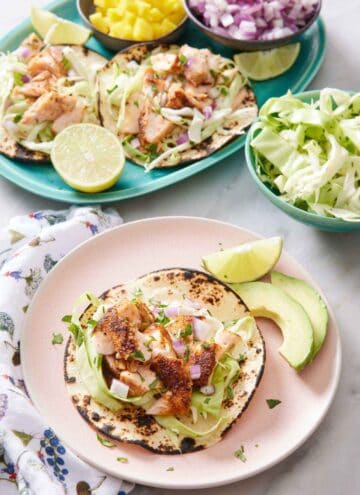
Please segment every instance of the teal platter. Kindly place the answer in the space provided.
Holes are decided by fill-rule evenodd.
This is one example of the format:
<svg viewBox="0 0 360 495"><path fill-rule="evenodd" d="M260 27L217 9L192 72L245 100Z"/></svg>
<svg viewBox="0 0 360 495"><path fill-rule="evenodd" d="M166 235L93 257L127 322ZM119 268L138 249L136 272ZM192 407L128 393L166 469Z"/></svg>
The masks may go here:
<svg viewBox="0 0 360 495"><path fill-rule="evenodd" d="M110 203L144 195L171 185L183 180L224 160L244 147L247 136L243 136L235 139L228 145L209 156L190 165L163 170L155 170L146 174L143 168L127 161L125 169L118 182L110 189L104 192L95 194L79 193L67 186L57 174L51 164L38 164L24 163L9 159L0 155L0 175L22 188L37 195L62 202L77 204L93 204ZM252 83L260 107L271 96L279 96L290 90L295 93L303 90L308 86L319 70L324 59L326 47L326 36L323 22L320 17L301 38L301 49L299 57L293 67L283 75L265 82ZM186 30L178 44L183 44L187 43L200 48L207 47L225 56L232 56L234 51L220 45L203 34L195 25L188 22ZM32 30L29 18L16 27L0 40L0 52L13 51ZM81 24L75 0L57 0L46 7L60 16ZM87 46L110 59L114 54L105 49L93 36L87 44Z"/></svg>

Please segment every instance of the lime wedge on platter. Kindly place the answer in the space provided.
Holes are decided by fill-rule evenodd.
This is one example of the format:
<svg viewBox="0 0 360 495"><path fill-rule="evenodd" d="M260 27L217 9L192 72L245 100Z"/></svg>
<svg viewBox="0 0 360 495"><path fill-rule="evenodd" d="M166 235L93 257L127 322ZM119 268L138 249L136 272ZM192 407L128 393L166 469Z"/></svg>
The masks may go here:
<svg viewBox="0 0 360 495"><path fill-rule="evenodd" d="M284 73L290 69L296 61L300 52L300 43L292 44L270 50L244 53L239 54L234 57L241 70L245 76L256 81L262 81L274 78Z"/></svg>
<svg viewBox="0 0 360 495"><path fill-rule="evenodd" d="M111 187L116 183L122 172L125 164L125 159L121 143L115 135L106 129L94 124L77 124L68 127L55 138L51 154L51 160L56 170L66 183L75 189L82 192L95 193L103 191Z"/></svg>
<svg viewBox="0 0 360 495"><path fill-rule="evenodd" d="M248 242L232 248L210 254L202 258L202 262L205 269L214 276L227 283L239 283L256 280L264 276L275 266L281 255L283 243L282 238L278 237L273 237L267 239Z"/></svg>
<svg viewBox="0 0 360 495"><path fill-rule="evenodd" d="M31 10L31 20L34 28L43 39L50 44L63 44L82 45L86 43L91 33L90 30L80 25L57 16L49 11L42 10L32 5Z"/></svg>

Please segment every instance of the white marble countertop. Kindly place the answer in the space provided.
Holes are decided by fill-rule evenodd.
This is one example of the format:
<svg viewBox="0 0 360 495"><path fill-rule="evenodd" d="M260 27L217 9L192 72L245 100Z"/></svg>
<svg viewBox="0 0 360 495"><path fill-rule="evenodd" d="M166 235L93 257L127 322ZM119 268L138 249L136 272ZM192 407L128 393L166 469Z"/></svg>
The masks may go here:
<svg viewBox="0 0 360 495"><path fill-rule="evenodd" d="M344 356L342 374L338 392L328 415L318 430L303 447L281 464L253 478L228 487L198 491L186 491L188 495L198 493L230 495L240 494L255 495L355 495L360 493L360 299L360 233L336 234L317 231L298 223L286 216L272 205L257 189L247 171L242 152L202 173L170 188L141 198L125 201L115 206L127 221L153 216L174 215L194 215L218 219L236 224L267 236L278 234L284 236L286 249L298 259L314 277L322 288L335 312L341 332ZM360 61L359 39L360 13L360 2L353 0L325 0L323 10L328 36L327 56L323 67L310 87L317 88L328 86L356 90L360 89L359 73ZM63 205L33 195L0 178L0 201L1 225L5 224L11 216L45 208L59 208ZM27 14L31 0L12 0L8 2L1 2L0 29L1 36ZM175 491L146 488L138 486L133 495L174 495ZM44 0L37 0L36 4L46 4Z"/></svg>

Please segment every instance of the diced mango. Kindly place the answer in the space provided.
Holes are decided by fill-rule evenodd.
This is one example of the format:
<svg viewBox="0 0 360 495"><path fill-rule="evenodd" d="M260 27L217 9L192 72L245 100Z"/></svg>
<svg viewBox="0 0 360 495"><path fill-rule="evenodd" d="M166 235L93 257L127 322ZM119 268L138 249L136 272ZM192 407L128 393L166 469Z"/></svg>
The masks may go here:
<svg viewBox="0 0 360 495"><path fill-rule="evenodd" d="M153 22L162 21L163 17L164 17L161 11L158 9L154 7L153 9L152 7L148 15L148 17L149 21Z"/></svg>
<svg viewBox="0 0 360 495"><path fill-rule="evenodd" d="M164 34L166 34L172 31L176 28L176 24L175 24L168 19L166 18L162 21L161 26L162 29Z"/></svg>
<svg viewBox="0 0 360 495"><path fill-rule="evenodd" d="M103 17L101 13L96 13L89 16L90 20L95 27L96 28L100 31L104 33L108 33L109 31L109 24L108 19Z"/></svg>
<svg viewBox="0 0 360 495"><path fill-rule="evenodd" d="M185 16L185 13L180 11L173 13L169 15L168 19L176 25L179 25L183 20Z"/></svg>
<svg viewBox="0 0 360 495"><path fill-rule="evenodd" d="M122 12L117 8L109 8L107 12L107 16L110 22L112 23L116 23L122 20L123 16Z"/></svg>

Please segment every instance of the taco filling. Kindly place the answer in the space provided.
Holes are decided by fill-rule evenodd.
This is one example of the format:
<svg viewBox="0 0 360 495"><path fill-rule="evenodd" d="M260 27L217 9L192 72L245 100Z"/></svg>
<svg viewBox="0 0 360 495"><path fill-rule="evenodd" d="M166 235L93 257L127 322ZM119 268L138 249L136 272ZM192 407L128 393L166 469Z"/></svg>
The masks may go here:
<svg viewBox="0 0 360 495"><path fill-rule="evenodd" d="M40 161L48 159L55 136L68 126L82 122L98 123L95 81L97 71L105 65L106 60L101 56L82 47L72 46L48 46L35 34L30 34L15 52L0 55L0 71L2 78L2 87L0 97L0 118L2 129L0 140L0 151L12 158Z"/></svg>
<svg viewBox="0 0 360 495"><path fill-rule="evenodd" d="M185 45L181 47L174 45L169 46L161 45L153 49L146 45L136 45L117 55L99 74L100 113L103 125L121 137L128 158L150 170L154 168L176 165L203 157L218 149L234 137L244 133L244 129L250 125L256 117L257 109L255 97L246 80L233 60L217 55L206 49L198 49Z"/></svg>
<svg viewBox="0 0 360 495"><path fill-rule="evenodd" d="M249 400L261 376L264 357L263 341L254 321L236 295L220 283L199 272L188 272L176 269L157 273L155 279L173 281L164 287L150 275L128 285L112 289L100 299L87 294L92 304L79 319L73 314L69 328L73 336L67 348L65 377L73 400L81 414L101 432L115 440L138 443L154 451L162 453L177 453L206 447L220 440L223 433L241 413ZM207 303L198 298L188 299L193 283L209 285L205 295ZM222 301L211 303L215 293ZM224 320L227 306L230 320ZM194 279L186 279L189 273Z"/></svg>

